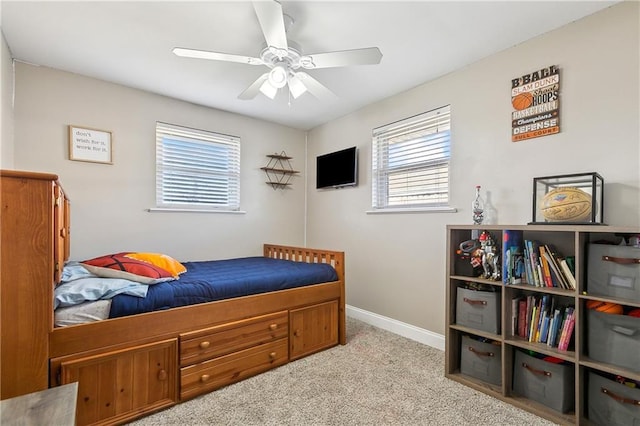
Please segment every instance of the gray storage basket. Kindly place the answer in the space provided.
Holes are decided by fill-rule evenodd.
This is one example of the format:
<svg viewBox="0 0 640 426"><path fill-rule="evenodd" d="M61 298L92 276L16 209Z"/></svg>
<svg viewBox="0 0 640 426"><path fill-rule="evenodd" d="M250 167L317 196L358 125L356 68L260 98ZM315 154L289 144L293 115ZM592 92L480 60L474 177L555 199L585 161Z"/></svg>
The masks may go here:
<svg viewBox="0 0 640 426"><path fill-rule="evenodd" d="M640 248L629 246L623 246L599 244L589 244L588 249L587 282L587 292L591 295L600 295L640 301Z"/></svg>
<svg viewBox="0 0 640 426"><path fill-rule="evenodd" d="M463 336L461 350L461 373L492 384L501 385L501 346L491 343L478 341L473 339L468 336Z"/></svg>
<svg viewBox="0 0 640 426"><path fill-rule="evenodd" d="M587 309L587 328L588 332L587 349L588 356L594 360L607 363L640 372L640 318L624 315L609 314L591 309Z"/></svg>
<svg viewBox="0 0 640 426"><path fill-rule="evenodd" d="M592 372L589 372L588 379L588 393L587 398L588 416L590 423L597 425L610 426L623 426L640 425L640 392L640 388L633 388L626 385L608 379Z"/></svg>
<svg viewBox="0 0 640 426"><path fill-rule="evenodd" d="M457 289L456 320L456 324L461 325L496 334L500 334L500 292L495 292L477 291L460 287Z"/></svg>
<svg viewBox="0 0 640 426"><path fill-rule="evenodd" d="M575 373L573 365L557 364L533 357L516 349L513 376L513 389L516 394L538 402L550 408L563 413L573 410L575 402L574 381Z"/></svg>

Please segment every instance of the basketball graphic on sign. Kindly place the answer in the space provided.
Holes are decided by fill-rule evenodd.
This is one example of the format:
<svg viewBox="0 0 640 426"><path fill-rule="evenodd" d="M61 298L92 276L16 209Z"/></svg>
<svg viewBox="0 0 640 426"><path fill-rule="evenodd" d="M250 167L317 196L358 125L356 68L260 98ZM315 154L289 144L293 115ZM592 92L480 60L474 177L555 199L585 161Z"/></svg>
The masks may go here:
<svg viewBox="0 0 640 426"><path fill-rule="evenodd" d="M513 107L517 110L522 110L530 107L533 103L533 95L529 92L522 92L512 98L512 103Z"/></svg>

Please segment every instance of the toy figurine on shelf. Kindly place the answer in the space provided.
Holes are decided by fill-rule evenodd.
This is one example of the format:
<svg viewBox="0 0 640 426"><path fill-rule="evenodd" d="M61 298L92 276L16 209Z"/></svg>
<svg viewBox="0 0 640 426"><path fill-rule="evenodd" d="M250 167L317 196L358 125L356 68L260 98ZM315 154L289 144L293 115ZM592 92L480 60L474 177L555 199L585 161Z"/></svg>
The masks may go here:
<svg viewBox="0 0 640 426"><path fill-rule="evenodd" d="M468 260L473 268L473 275L487 279L496 280L501 280L501 269L498 254L499 250L492 237L487 231L483 231L478 239L473 239L462 242L456 252L460 259L464 260Z"/></svg>
<svg viewBox="0 0 640 426"><path fill-rule="evenodd" d="M483 278L494 280L500 280L501 278L499 258L497 245L489 233L485 231L483 231L479 238L481 255L482 266L484 271Z"/></svg>

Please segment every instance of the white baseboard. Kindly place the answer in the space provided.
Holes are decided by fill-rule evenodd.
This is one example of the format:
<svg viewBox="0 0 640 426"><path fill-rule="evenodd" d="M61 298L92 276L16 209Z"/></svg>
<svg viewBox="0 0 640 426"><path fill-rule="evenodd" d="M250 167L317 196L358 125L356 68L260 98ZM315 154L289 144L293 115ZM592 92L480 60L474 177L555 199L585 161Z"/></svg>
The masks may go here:
<svg viewBox="0 0 640 426"><path fill-rule="evenodd" d="M445 336L393 319L367 311L346 304L346 315L366 323L427 345L444 351L445 345Z"/></svg>

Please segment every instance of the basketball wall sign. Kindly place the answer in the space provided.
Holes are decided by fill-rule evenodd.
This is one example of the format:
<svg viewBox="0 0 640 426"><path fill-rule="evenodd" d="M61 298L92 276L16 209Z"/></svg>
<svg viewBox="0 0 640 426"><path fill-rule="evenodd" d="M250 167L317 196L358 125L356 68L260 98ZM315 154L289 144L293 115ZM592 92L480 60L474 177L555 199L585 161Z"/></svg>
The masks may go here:
<svg viewBox="0 0 640 426"><path fill-rule="evenodd" d="M528 139L559 133L559 103L560 73L557 65L552 65L512 80L511 102L514 109L512 113L512 143Z"/></svg>

